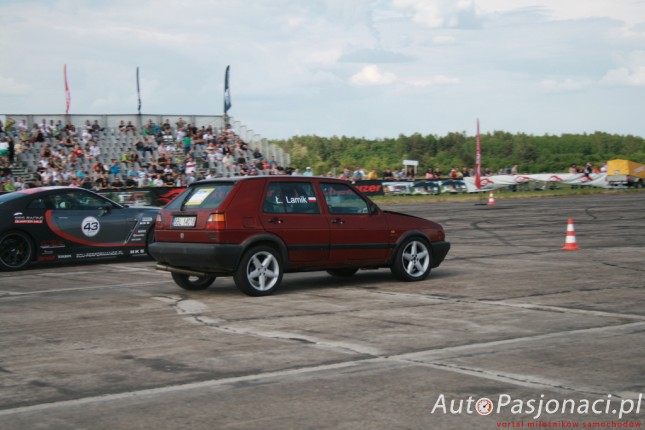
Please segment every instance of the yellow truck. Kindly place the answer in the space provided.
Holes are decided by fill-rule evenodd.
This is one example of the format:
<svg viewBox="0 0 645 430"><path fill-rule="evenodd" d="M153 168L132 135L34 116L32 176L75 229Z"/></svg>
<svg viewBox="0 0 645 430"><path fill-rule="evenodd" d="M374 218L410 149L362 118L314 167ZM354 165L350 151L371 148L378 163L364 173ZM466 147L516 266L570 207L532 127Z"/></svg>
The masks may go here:
<svg viewBox="0 0 645 430"><path fill-rule="evenodd" d="M620 187L643 187L645 178L645 165L633 161L618 159L607 161L607 181L611 186Z"/></svg>

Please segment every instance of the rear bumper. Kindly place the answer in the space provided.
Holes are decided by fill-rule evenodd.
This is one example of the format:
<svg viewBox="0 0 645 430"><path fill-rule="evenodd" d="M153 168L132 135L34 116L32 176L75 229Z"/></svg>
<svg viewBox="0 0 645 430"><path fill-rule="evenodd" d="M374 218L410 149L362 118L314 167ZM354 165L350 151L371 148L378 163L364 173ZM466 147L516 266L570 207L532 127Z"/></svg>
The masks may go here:
<svg viewBox="0 0 645 430"><path fill-rule="evenodd" d="M444 241L431 242L432 254L432 267L434 268L438 267L442 263L450 249L451 245L448 241Z"/></svg>
<svg viewBox="0 0 645 430"><path fill-rule="evenodd" d="M158 262L172 266L210 273L232 273L236 268L243 250L242 245L217 244L183 243L165 242L152 242L148 248L149 254Z"/></svg>

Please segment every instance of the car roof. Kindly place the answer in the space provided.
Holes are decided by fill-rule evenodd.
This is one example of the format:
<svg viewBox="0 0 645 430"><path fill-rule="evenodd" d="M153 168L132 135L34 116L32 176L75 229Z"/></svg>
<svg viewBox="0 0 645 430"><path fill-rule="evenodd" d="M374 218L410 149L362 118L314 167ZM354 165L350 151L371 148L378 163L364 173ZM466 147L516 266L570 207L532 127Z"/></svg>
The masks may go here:
<svg viewBox="0 0 645 430"><path fill-rule="evenodd" d="M327 182L346 183L350 183L349 181L335 178L316 176L304 176L282 175L264 175L260 176L237 176L225 178L220 178L206 179L195 182L190 186L206 184L226 183L248 181L261 181L268 180L284 182L310 182L313 180L323 180Z"/></svg>

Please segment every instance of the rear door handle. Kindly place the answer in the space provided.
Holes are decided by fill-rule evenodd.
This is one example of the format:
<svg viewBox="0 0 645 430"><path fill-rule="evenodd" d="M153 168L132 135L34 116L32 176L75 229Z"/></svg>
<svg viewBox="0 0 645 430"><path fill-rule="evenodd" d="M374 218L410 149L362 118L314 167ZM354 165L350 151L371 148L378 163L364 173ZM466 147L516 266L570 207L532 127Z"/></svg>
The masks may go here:
<svg viewBox="0 0 645 430"><path fill-rule="evenodd" d="M279 224L283 223L283 221L282 219L277 217L273 217L268 220L269 223Z"/></svg>
<svg viewBox="0 0 645 430"><path fill-rule="evenodd" d="M339 218L335 218L331 220L331 223L336 224L344 224L345 221L343 219Z"/></svg>

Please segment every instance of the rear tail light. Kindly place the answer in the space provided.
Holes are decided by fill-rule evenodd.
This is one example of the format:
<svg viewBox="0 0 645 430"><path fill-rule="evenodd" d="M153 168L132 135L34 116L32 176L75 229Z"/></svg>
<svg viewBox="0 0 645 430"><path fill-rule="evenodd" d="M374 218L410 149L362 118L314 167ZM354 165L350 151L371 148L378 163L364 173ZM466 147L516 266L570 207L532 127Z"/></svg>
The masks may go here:
<svg viewBox="0 0 645 430"><path fill-rule="evenodd" d="M226 224L225 221L225 214L221 213L213 213L209 215L206 224L206 230L220 230L225 229Z"/></svg>
<svg viewBox="0 0 645 430"><path fill-rule="evenodd" d="M155 224L155 229L162 229L163 224L162 222L162 218L160 213L158 213L156 217Z"/></svg>

